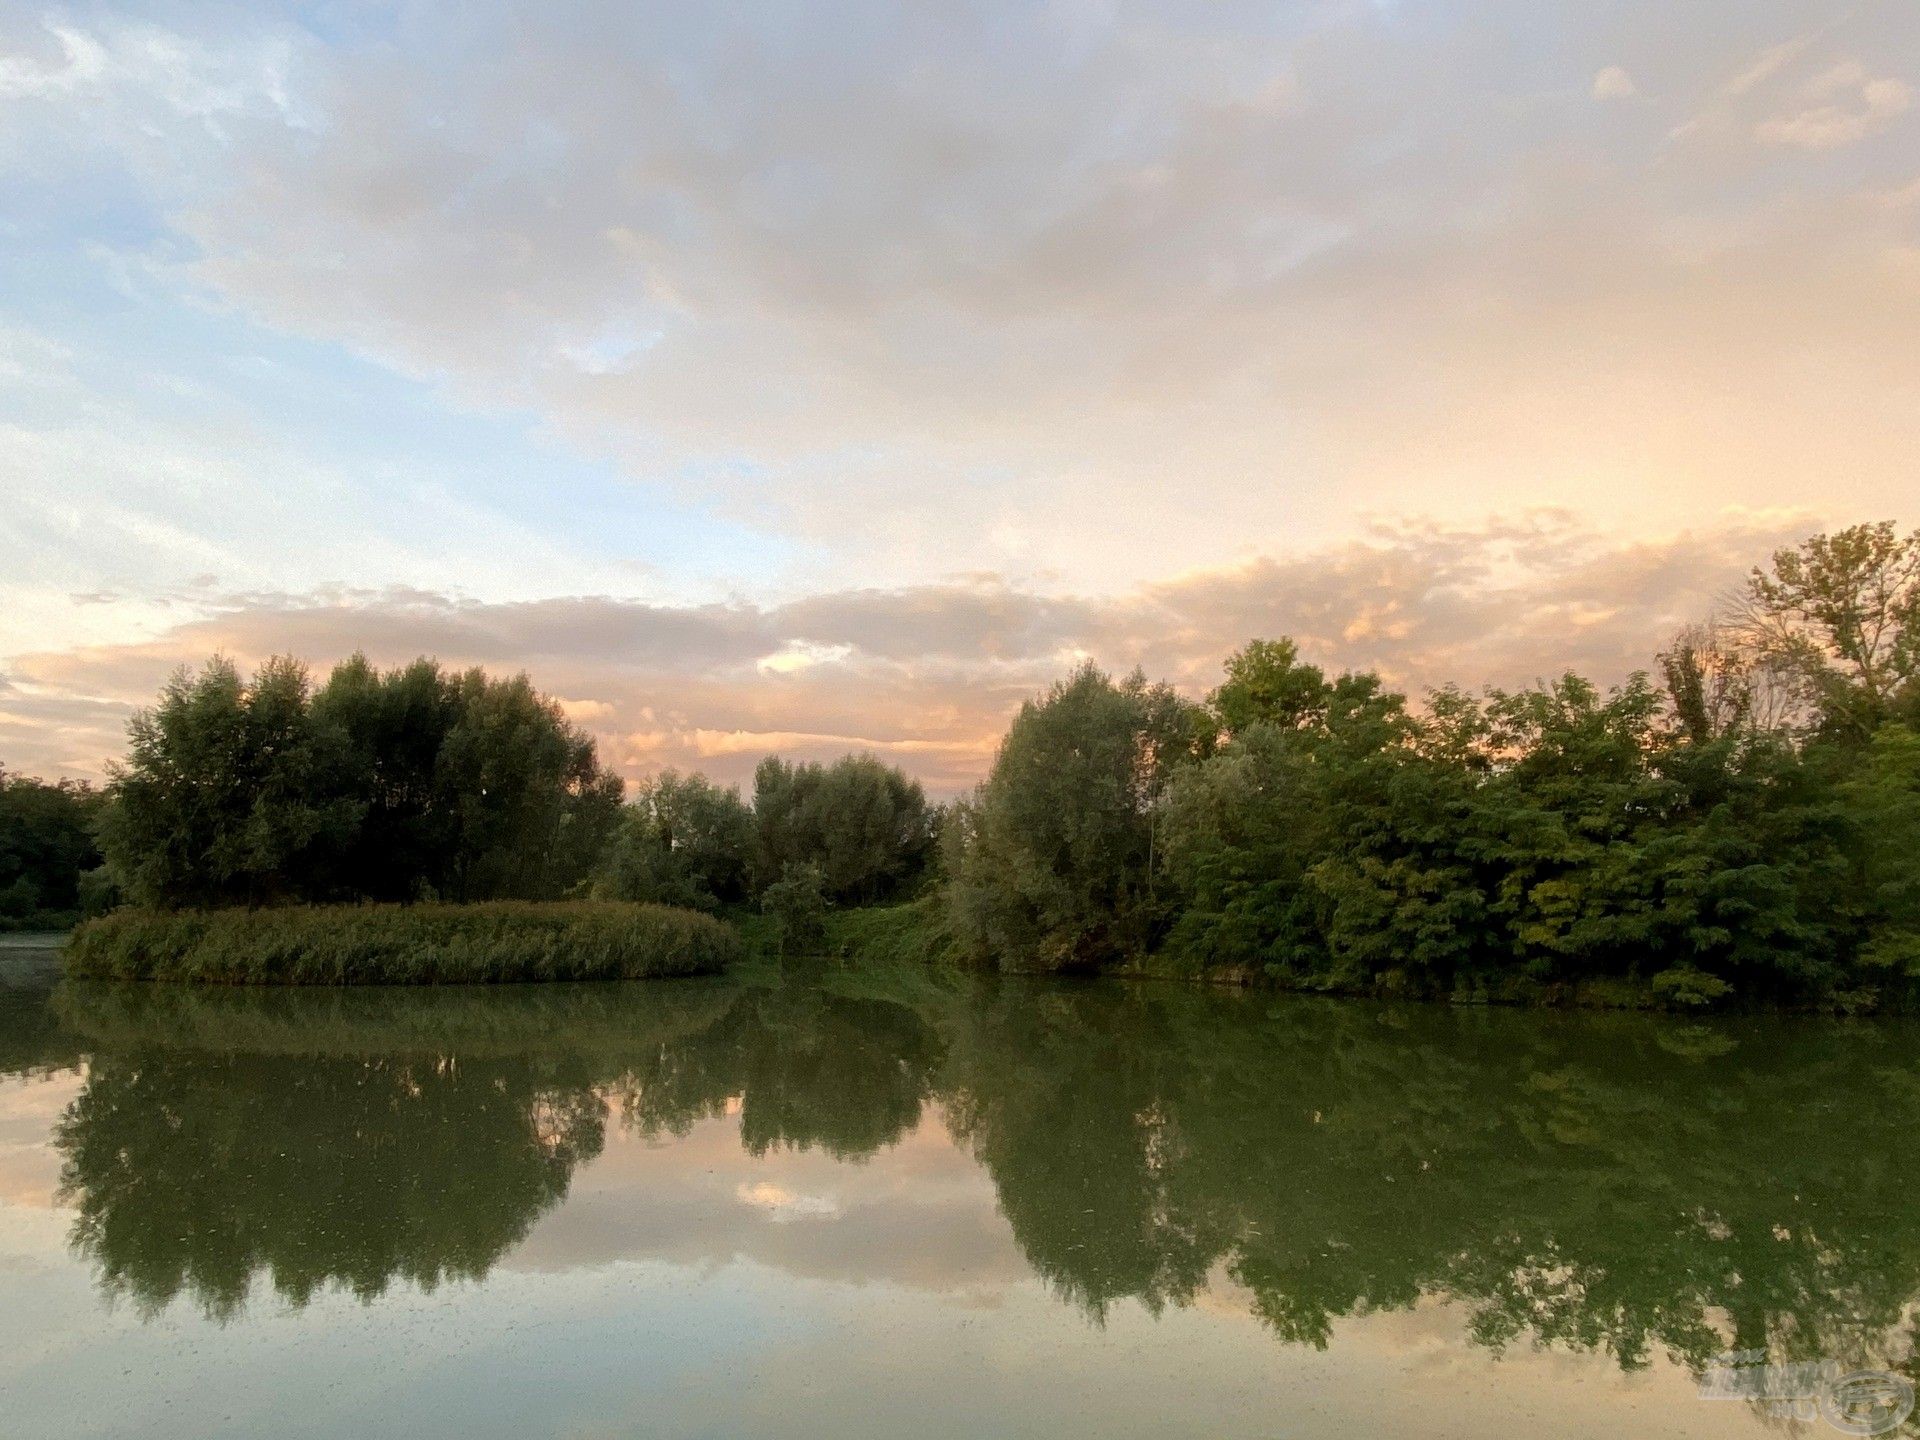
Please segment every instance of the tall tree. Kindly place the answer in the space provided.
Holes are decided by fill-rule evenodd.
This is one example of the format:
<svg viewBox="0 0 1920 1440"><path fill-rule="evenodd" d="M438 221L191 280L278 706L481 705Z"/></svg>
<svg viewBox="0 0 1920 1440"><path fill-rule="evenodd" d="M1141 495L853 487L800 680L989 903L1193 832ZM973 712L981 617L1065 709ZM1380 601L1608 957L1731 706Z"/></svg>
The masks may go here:
<svg viewBox="0 0 1920 1440"><path fill-rule="evenodd" d="M956 928L977 955L1056 969L1096 967L1146 950L1167 918L1154 886L1157 814L1172 772L1195 757L1210 724L1204 714L1165 685L1150 684L1137 672L1118 684L1090 663L1019 711L983 787L956 816L951 892Z"/></svg>
<svg viewBox="0 0 1920 1440"><path fill-rule="evenodd" d="M600 769L593 744L522 676L498 681L477 670L451 676L426 659L383 675L357 656L337 668L319 694L311 696L305 669L292 659L272 659L249 681L226 659L172 677L156 706L134 717L128 758L114 773L102 835L108 863L131 899L155 906L208 906L328 899L553 898L592 873L619 816L621 781Z"/></svg>
<svg viewBox="0 0 1920 1440"><path fill-rule="evenodd" d="M792 866L818 866L826 894L838 901L870 902L901 887L920 874L932 850L934 817L919 783L870 755L848 755L828 765L806 762L792 763L770 756L756 768L753 806L756 835L756 870L762 887L777 882Z"/></svg>
<svg viewBox="0 0 1920 1440"><path fill-rule="evenodd" d="M306 874L326 869L328 857L346 842L358 818L353 803L331 790L324 743L311 722L307 671L290 657L274 657L248 682L227 659L216 657L201 672L176 671L153 708L137 713L129 725L129 757L112 771L111 802L102 824L102 842L109 866L122 890L137 903L161 905L252 904L294 898L304 893Z"/></svg>
<svg viewBox="0 0 1920 1440"><path fill-rule="evenodd" d="M1798 680L1823 732L1859 741L1888 719L1912 715L1920 700L1915 681L1920 669L1920 531L1901 536L1891 520L1813 536L1797 548L1776 551L1770 568L1751 571L1739 620L1743 638L1756 655Z"/></svg>

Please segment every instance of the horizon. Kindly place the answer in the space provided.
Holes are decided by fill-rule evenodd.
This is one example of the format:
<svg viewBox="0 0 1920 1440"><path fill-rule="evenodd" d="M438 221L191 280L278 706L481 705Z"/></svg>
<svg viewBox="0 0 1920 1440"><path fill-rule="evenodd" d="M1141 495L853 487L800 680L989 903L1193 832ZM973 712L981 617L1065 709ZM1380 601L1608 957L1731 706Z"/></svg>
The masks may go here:
<svg viewBox="0 0 1920 1440"><path fill-rule="evenodd" d="M1920 403L1920 19L1890 2L1816 16L1782 0L1677 13L1641 0L1563 15L1503 4L991 4L940 16L864 6L401 10L346 5L31 7L0 21L0 477L0 761L16 773L99 779L132 713L178 665L294 653L320 671L351 652L529 673L630 781L670 765L737 782L769 751L809 760L867 749L946 793L978 779L1016 705L1085 658L1203 692L1246 639L1287 634L1326 669L1377 669L1393 687L1520 685L1570 669L1617 683L1775 551L1820 530L1912 514Z"/></svg>

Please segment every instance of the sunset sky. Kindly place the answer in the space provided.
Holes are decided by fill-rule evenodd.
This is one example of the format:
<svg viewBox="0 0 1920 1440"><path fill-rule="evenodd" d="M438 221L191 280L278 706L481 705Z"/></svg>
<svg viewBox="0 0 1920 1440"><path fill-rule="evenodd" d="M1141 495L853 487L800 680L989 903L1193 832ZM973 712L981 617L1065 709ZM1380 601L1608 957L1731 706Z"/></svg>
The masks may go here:
<svg viewBox="0 0 1920 1440"><path fill-rule="evenodd" d="M0 6L0 766L97 778L136 706L180 663L290 651L322 667L350 651L529 670L633 777L668 763L738 779L767 750L817 757L867 747L948 791L978 776L1013 706L1084 656L1206 689L1226 651L1253 635L1293 634L1323 664L1379 666L1397 685L1519 683L1572 666L1618 680L1776 546L1855 520L1920 516L1920 4L1738 0L1200 3L357 4Z"/></svg>

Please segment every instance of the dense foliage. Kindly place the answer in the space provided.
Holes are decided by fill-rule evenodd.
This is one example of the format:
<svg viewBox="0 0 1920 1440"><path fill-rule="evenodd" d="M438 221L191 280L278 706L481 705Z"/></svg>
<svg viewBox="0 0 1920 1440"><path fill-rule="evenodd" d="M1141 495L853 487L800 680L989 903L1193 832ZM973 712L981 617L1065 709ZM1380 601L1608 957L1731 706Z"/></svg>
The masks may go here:
<svg viewBox="0 0 1920 1440"><path fill-rule="evenodd" d="M825 895L839 903L870 903L893 892L920 873L933 843L934 819L919 783L869 755L848 755L828 765L808 762L789 763L771 755L758 765L754 779L755 872L763 886L780 880L795 866L817 866Z"/></svg>
<svg viewBox="0 0 1920 1440"><path fill-rule="evenodd" d="M1662 659L1664 690L1639 675L1606 693L1574 674L1523 691L1435 692L1418 713L1372 674L1323 675L1287 641L1254 643L1232 657L1198 724L1169 691L1086 668L1020 712L987 781L953 827L951 914L974 958L1017 968L1097 967L1148 960L1161 968L1235 973L1330 989L1533 999L1597 981L1683 1005L1734 997L1866 1007L1914 993L1920 965L1920 538L1870 526L1814 539L1753 575L1738 623L1689 630Z"/></svg>
<svg viewBox="0 0 1920 1440"><path fill-rule="evenodd" d="M138 715L130 727L130 754L114 776L101 833L109 867L131 900L141 905L169 907L349 900L556 898L583 881L597 864L619 816L621 781L600 769L593 744L522 676L501 681L476 670L451 674L427 659L383 674L358 656L339 666L315 693L301 664L286 658L271 660L249 681L224 659L172 677L155 707Z"/></svg>
<svg viewBox="0 0 1920 1440"><path fill-rule="evenodd" d="M120 910L79 926L64 952L68 973L87 978L197 981L221 984L319 985L492 983L518 981L631 979L716 973L737 957L740 942L730 927L712 917L670 907L591 901L329 906L183 911Z"/></svg>
<svg viewBox="0 0 1920 1440"><path fill-rule="evenodd" d="M104 900L103 877L95 874L102 860L92 832L102 796L88 785L72 781L49 783L0 771L0 929L52 929L70 927L81 913Z"/></svg>
<svg viewBox="0 0 1920 1440"><path fill-rule="evenodd" d="M1574 673L1518 691L1439 689L1413 705L1370 672L1327 676L1287 640L1256 640L1229 658L1221 685L1201 704L1136 673L1117 682L1089 663L1020 710L982 787L942 811L901 771L864 754L825 764L765 759L750 800L699 775L655 775L624 808L591 743L525 681L444 672L429 660L383 674L356 657L314 692L299 664L276 659L247 682L226 662L174 677L154 709L138 717L99 826L110 874L136 903L162 908L357 900L601 897L735 913L761 910L781 952L860 945L836 915L894 901L873 935L889 953L927 953L1016 969L1199 972L1358 992L1697 1005L1729 999L1869 1008L1920 993L1920 541L1881 523L1814 537L1756 570L1728 614L1681 632L1646 673L1606 691ZM83 827L58 882L22 881L25 829L0 831L0 908L78 902ZM4 795L79 816L93 801L88 791L9 782Z"/></svg>
<svg viewBox="0 0 1920 1440"><path fill-rule="evenodd" d="M665 770L639 787L595 883L596 893L616 898L655 901L712 910L764 902L768 893L804 872L825 903L869 904L909 890L924 876L932 851L937 816L918 782L869 755L848 755L830 764L789 762L770 755L757 766L752 804L704 777Z"/></svg>
<svg viewBox="0 0 1920 1440"><path fill-rule="evenodd" d="M736 792L697 774L684 776L669 768L637 786L595 884L596 893L614 898L679 905L710 911L741 902L751 894L754 869L754 815Z"/></svg>

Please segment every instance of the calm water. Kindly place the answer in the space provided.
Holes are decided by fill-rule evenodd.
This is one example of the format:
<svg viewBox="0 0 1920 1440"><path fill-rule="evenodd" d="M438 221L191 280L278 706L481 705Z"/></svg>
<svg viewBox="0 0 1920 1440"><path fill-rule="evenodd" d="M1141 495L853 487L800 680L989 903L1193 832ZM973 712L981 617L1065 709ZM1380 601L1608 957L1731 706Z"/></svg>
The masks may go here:
<svg viewBox="0 0 1920 1440"><path fill-rule="evenodd" d="M1825 1420L1781 1418L1762 1400L1700 1398L1702 1367L1729 1349L1912 1375L1920 1285L1920 1034L1911 1026L1403 1009L1138 987L853 976L484 991L294 994L58 985L47 957L0 951L0 1433L9 1436L1141 1436L1835 1435Z"/></svg>

